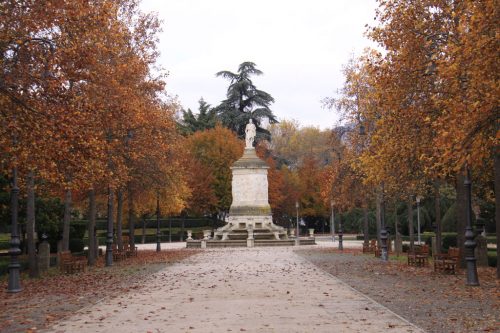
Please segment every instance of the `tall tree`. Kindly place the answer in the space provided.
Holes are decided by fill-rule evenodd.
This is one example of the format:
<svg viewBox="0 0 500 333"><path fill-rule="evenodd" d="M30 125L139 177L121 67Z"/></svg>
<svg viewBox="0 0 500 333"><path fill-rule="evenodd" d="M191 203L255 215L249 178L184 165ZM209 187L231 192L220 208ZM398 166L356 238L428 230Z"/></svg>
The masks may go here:
<svg viewBox="0 0 500 333"><path fill-rule="evenodd" d="M199 101L199 110L198 114L194 114L189 108L187 111L183 110L182 111L183 118L180 125L180 129L181 133L188 135L192 134L197 131L201 131L213 128L215 127L217 119L217 115L215 109L210 106L202 97Z"/></svg>
<svg viewBox="0 0 500 333"><path fill-rule="evenodd" d="M264 139L270 140L270 132L261 126L264 119L268 120L270 124L278 122L270 107L275 99L267 92L257 89L251 79L251 75L263 75L262 71L258 70L253 62L244 62L239 65L238 72L222 71L216 73L216 77L222 77L229 80L230 84L227 91L226 99L222 101L220 105L216 107L217 114L223 125L236 132L240 138L244 137L245 126L251 118L256 126L257 134L257 140Z"/></svg>
<svg viewBox="0 0 500 333"><path fill-rule="evenodd" d="M213 181L210 186L217 199L216 205L211 213L218 215L219 218L223 219L229 210L232 201L231 186L231 180L232 176L230 168L235 161L242 156L243 150L243 142L237 138L233 132L226 128L217 125L215 128L201 132L197 132L187 138L186 146L191 155L205 168L209 170Z"/></svg>

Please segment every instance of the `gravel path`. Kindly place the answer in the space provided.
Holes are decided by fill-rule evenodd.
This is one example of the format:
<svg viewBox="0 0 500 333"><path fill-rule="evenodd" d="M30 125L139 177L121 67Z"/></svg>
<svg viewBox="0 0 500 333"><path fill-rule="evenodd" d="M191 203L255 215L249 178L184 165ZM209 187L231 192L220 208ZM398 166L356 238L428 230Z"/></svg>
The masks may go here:
<svg viewBox="0 0 500 333"><path fill-rule="evenodd" d="M356 291L335 277L315 266L300 256L291 248L220 249L204 251L154 274L142 288L131 290L121 296L104 300L96 305L82 310L51 328L51 332L224 332L424 332L388 309Z"/></svg>

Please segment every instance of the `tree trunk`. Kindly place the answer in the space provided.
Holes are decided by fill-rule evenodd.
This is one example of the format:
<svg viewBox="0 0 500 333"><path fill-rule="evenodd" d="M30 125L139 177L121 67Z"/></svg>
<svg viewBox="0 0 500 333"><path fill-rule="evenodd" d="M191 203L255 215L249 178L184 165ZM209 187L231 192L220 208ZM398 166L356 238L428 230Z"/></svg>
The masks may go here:
<svg viewBox="0 0 500 333"><path fill-rule="evenodd" d="M458 245L461 261L461 267L464 268L465 266L465 245L464 247L465 239L465 230L467 223L467 214L466 216L467 203L466 190L464 184L464 175L462 169L457 175L456 191L457 195L456 200L456 207L457 229L457 247Z"/></svg>
<svg viewBox="0 0 500 333"><path fill-rule="evenodd" d="M436 244L436 248L437 254L441 253L442 245L441 223L441 210L440 199L441 201L440 194L440 183L437 179L434 183L434 187L435 207L435 224Z"/></svg>
<svg viewBox="0 0 500 333"><path fill-rule="evenodd" d="M116 231L117 235L117 240L118 250L123 251L122 229L122 224L123 220L122 216L123 212L123 194L121 189L119 189L117 193L117 227Z"/></svg>
<svg viewBox="0 0 500 333"><path fill-rule="evenodd" d="M134 205L132 191L129 184L127 187L128 205L128 220L129 238L129 242L131 249L135 249L135 221L134 216L135 218Z"/></svg>
<svg viewBox="0 0 500 333"><path fill-rule="evenodd" d="M26 223L27 237L28 263L29 263L29 276L33 278L38 276L35 237L35 207L34 176L33 171L30 171L27 178L27 219Z"/></svg>
<svg viewBox="0 0 500 333"><path fill-rule="evenodd" d="M497 279L500 279L500 147L496 147L495 151L496 150L494 158L495 185L495 207L496 229L496 241L497 249L496 247L497 259Z"/></svg>
<svg viewBox="0 0 500 333"><path fill-rule="evenodd" d="M414 235L413 206L413 201L412 196L411 194L408 198L407 204L408 212L408 226L409 230L410 246L410 252L414 252Z"/></svg>
<svg viewBox="0 0 500 333"><path fill-rule="evenodd" d="M72 194L70 189L67 189L65 195L64 209L63 224L62 250L65 251L69 251L69 234L70 230L71 212Z"/></svg>
<svg viewBox="0 0 500 333"><path fill-rule="evenodd" d="M377 188L376 201L376 222L377 242L378 246L380 249L382 244L381 241L380 237L381 225L381 211L382 197L381 188L379 188L378 190Z"/></svg>
<svg viewBox="0 0 500 333"><path fill-rule="evenodd" d="M97 253L96 244L96 235L95 231L96 215L96 207L95 190L93 189L88 192L89 199L88 224L88 236L89 242L88 249L88 262L90 266L94 266L96 259L96 251Z"/></svg>

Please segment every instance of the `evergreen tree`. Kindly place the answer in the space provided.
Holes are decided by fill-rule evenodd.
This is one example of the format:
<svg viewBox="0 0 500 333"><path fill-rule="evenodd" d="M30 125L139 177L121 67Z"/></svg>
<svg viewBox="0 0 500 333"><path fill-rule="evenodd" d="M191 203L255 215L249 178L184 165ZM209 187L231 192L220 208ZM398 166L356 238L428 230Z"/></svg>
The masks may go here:
<svg viewBox="0 0 500 333"><path fill-rule="evenodd" d="M270 140L270 132L261 127L262 120L267 118L270 124L278 122L269 106L274 102L274 98L268 93L256 88L250 77L253 75L262 75L263 73L257 69L255 64L251 62L244 62L239 65L237 74L229 71L221 71L216 74L217 77L222 77L229 80L230 84L227 91L227 98L222 101L220 105L216 107L217 114L223 125L236 132L240 137L244 137L245 127L251 118L257 129L257 140L262 139Z"/></svg>
<svg viewBox="0 0 500 333"><path fill-rule="evenodd" d="M196 116L188 107L188 111L182 110L183 115L182 124L180 125L180 129L183 134L188 135L193 134L194 132L207 130L215 127L217 120L216 111L202 98L200 98L199 103L199 112Z"/></svg>

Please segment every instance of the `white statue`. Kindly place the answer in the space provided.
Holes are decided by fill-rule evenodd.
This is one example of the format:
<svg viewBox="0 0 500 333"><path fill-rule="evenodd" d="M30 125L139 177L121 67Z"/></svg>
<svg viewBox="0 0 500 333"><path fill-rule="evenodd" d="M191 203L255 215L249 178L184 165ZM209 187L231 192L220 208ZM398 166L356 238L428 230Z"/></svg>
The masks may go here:
<svg viewBox="0 0 500 333"><path fill-rule="evenodd" d="M256 127L253 123L252 119L250 119L248 124L246 126L245 131L245 135L246 147L244 148L253 148L253 144L256 134Z"/></svg>

